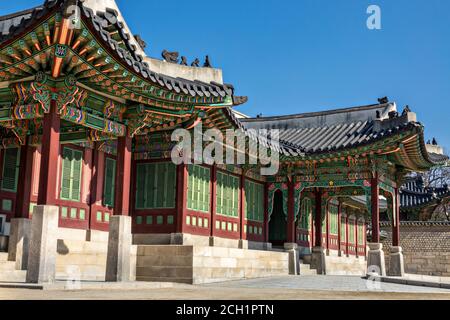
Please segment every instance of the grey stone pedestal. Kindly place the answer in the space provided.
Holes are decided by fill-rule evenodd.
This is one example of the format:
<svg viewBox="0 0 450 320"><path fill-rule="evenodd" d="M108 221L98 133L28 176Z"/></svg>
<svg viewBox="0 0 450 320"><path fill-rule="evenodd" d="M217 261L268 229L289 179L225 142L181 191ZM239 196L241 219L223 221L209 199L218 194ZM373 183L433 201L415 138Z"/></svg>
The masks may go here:
<svg viewBox="0 0 450 320"><path fill-rule="evenodd" d="M106 277L106 282L127 282L131 280L131 262L132 238L131 227L132 221L131 217L125 216L113 216L110 220L109 235L107 256Z"/></svg>
<svg viewBox="0 0 450 320"><path fill-rule="evenodd" d="M389 272L389 276L402 277L405 275L404 260L402 249L401 247L391 247L390 250L390 255Z"/></svg>
<svg viewBox="0 0 450 320"><path fill-rule="evenodd" d="M311 260L311 268L317 270L318 275L325 275L326 273L326 268L325 251L323 247L315 247L312 249Z"/></svg>
<svg viewBox="0 0 450 320"><path fill-rule="evenodd" d="M32 220L23 218L19 218L17 219L11 219L11 225L10 234L8 250L8 261L12 261L16 262L16 270L27 270L29 249L29 244L31 233Z"/></svg>
<svg viewBox="0 0 450 320"><path fill-rule="evenodd" d="M284 246L285 250L289 253L289 274L292 275L298 275L299 273L299 262L298 249L298 245L295 243L285 243Z"/></svg>
<svg viewBox="0 0 450 320"><path fill-rule="evenodd" d="M29 283L51 283L55 282L57 246L57 236L59 217L59 208L55 206L35 206L31 226L31 236L29 246L28 262L26 280Z"/></svg>
<svg viewBox="0 0 450 320"><path fill-rule="evenodd" d="M383 245L380 243L369 243L369 248L367 264L367 274L369 275L373 275L386 276L385 255L384 257Z"/></svg>

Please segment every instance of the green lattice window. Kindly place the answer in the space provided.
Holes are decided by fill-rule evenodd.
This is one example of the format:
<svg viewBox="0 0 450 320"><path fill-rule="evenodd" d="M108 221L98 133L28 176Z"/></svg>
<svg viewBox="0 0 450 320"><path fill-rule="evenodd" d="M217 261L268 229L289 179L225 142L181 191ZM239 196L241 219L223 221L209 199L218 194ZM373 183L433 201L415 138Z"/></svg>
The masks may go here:
<svg viewBox="0 0 450 320"><path fill-rule="evenodd" d="M17 188L19 172L20 160L20 149L15 148L11 149L5 149L4 152L3 166L2 183L2 191L17 192Z"/></svg>
<svg viewBox="0 0 450 320"><path fill-rule="evenodd" d="M346 217L341 217L341 228L340 232L341 236L341 241L344 242L346 241Z"/></svg>
<svg viewBox="0 0 450 320"><path fill-rule="evenodd" d="M364 224L360 223L359 225L358 223L358 241L359 245L363 245L364 243L365 238L364 229Z"/></svg>
<svg viewBox="0 0 450 320"><path fill-rule="evenodd" d="M208 168L196 165L188 165L188 187L187 204L187 208L194 211L206 212L210 212L210 184L211 176L210 169Z"/></svg>
<svg viewBox="0 0 450 320"><path fill-rule="evenodd" d="M115 184L116 166L116 160L110 158L106 158L105 163L104 181L103 200L105 206L114 207Z"/></svg>
<svg viewBox="0 0 450 320"><path fill-rule="evenodd" d="M349 244L355 244L355 226L354 221L349 221Z"/></svg>
<svg viewBox="0 0 450 320"><path fill-rule="evenodd" d="M63 151L62 174L61 179L61 193L60 198L64 200L75 201L79 202L81 195L81 184L82 168L83 152L69 148L64 148Z"/></svg>
<svg viewBox="0 0 450 320"><path fill-rule="evenodd" d="M310 220L312 208L311 205L311 201L308 199L304 199L301 203L301 213L300 228L304 230L309 230L310 226Z"/></svg>
<svg viewBox="0 0 450 320"><path fill-rule="evenodd" d="M338 235L338 206L334 205L330 205L329 209L330 217L329 215L330 234L337 235Z"/></svg>
<svg viewBox="0 0 450 320"><path fill-rule="evenodd" d="M264 185L252 182L253 181L245 181L245 195L246 217L248 220L262 222L264 221Z"/></svg>
<svg viewBox="0 0 450 320"><path fill-rule="evenodd" d="M170 162L165 163L152 163L138 164L136 172L136 209L162 209L175 208L176 192L176 166Z"/></svg>
<svg viewBox="0 0 450 320"><path fill-rule="evenodd" d="M217 172L217 189L216 194L217 204L217 208L216 210L217 214L234 217L238 217L239 213L239 196L240 182L238 177L220 172Z"/></svg>

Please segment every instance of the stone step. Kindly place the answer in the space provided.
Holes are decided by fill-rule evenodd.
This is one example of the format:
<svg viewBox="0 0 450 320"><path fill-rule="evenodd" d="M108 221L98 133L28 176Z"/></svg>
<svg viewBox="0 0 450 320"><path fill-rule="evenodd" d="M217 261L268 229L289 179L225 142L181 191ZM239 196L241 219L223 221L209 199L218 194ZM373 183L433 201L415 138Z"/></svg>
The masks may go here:
<svg viewBox="0 0 450 320"><path fill-rule="evenodd" d="M15 262L5 261L0 261L0 272L7 271L12 271L16 270Z"/></svg>
<svg viewBox="0 0 450 320"><path fill-rule="evenodd" d="M8 261L8 253L0 252L0 262L3 262Z"/></svg>
<svg viewBox="0 0 450 320"><path fill-rule="evenodd" d="M302 257L303 258L299 260L305 264L311 264L311 255L306 255Z"/></svg>
<svg viewBox="0 0 450 320"><path fill-rule="evenodd" d="M16 270L12 271L1 271L0 274L0 282L17 283L17 282L24 283L26 282L26 271L19 271Z"/></svg>
<svg viewBox="0 0 450 320"><path fill-rule="evenodd" d="M300 263L299 265L300 275L316 275L317 273L318 272L314 269L311 269L311 266L307 264Z"/></svg>

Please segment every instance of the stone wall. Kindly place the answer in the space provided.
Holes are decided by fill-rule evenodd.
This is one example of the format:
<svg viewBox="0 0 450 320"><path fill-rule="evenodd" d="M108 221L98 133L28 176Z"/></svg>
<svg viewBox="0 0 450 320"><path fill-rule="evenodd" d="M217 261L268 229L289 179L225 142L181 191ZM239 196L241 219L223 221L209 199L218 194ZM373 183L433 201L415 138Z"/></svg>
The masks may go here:
<svg viewBox="0 0 450 320"><path fill-rule="evenodd" d="M400 229L400 244L404 251L405 267L405 273L438 276L446 277L450 277L450 223L444 222L402 222ZM383 242L386 258L386 262L387 270L389 267L389 249L392 243L392 234L390 224L383 223L380 228L385 231L388 236Z"/></svg>
<svg viewBox="0 0 450 320"><path fill-rule="evenodd" d="M138 246L137 253L136 277L138 281L173 282L192 284L197 284L266 277L274 276L289 275L288 252L275 252L215 247L187 246L174 246Z"/></svg>

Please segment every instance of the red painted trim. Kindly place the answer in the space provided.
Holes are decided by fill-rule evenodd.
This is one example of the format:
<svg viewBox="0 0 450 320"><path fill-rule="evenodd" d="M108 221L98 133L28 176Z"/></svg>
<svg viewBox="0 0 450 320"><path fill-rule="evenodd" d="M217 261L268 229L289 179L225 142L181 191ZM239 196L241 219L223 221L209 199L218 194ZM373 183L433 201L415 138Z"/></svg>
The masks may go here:
<svg viewBox="0 0 450 320"><path fill-rule="evenodd" d="M379 203L379 191L378 176L378 172L375 177L371 180L371 203L372 225L372 242L375 243L379 243L380 241L380 229L379 224L380 220Z"/></svg>
<svg viewBox="0 0 450 320"><path fill-rule="evenodd" d="M186 164L182 164L177 166L177 199L176 208L177 212L176 217L176 224L177 228L176 229L178 233L184 233L186 229L187 200L187 186L188 172Z"/></svg>
<svg viewBox="0 0 450 320"><path fill-rule="evenodd" d="M117 144L117 160L116 169L115 192L115 200L114 211L115 215L130 216L130 205L131 183L131 176L132 154L132 138L127 134L123 137L119 137Z"/></svg>
<svg viewBox="0 0 450 320"><path fill-rule="evenodd" d="M268 205L269 193L269 183L266 182L264 188L264 231L263 229L264 236L264 240L267 244L269 241L269 215L268 211L269 211Z"/></svg>
<svg viewBox="0 0 450 320"><path fill-rule="evenodd" d="M217 199L217 172L218 170L216 166L212 166L210 174L211 174L210 193L211 201L210 217L211 215L210 222L211 222L210 229L210 236L213 237L216 235L216 221Z"/></svg>
<svg viewBox="0 0 450 320"><path fill-rule="evenodd" d="M50 113L44 115L43 126L43 141L46 142L42 144L41 153L42 157L41 160L39 186L38 205L55 205L57 197L56 190L59 190L57 178L58 178L58 167L57 165L60 152L60 117L57 113L56 101L52 99L51 104Z"/></svg>
<svg viewBox="0 0 450 320"><path fill-rule="evenodd" d="M17 191L17 194L20 195L17 199L15 206L15 218L30 218L30 204L32 181L33 157L34 149L33 147L26 145L20 148L20 162Z"/></svg>
<svg viewBox="0 0 450 320"><path fill-rule="evenodd" d="M341 253L342 239L341 240L342 217L342 205L340 201L339 200L338 209L338 249L339 253Z"/></svg>
<svg viewBox="0 0 450 320"><path fill-rule="evenodd" d="M346 216L346 254L348 257L350 253L349 250L349 218L350 217Z"/></svg>
<svg viewBox="0 0 450 320"><path fill-rule="evenodd" d="M311 234L310 242L311 248L313 248L315 244L315 212L311 212L310 222L311 228L310 232ZM314 207L315 209L315 206Z"/></svg>
<svg viewBox="0 0 450 320"><path fill-rule="evenodd" d="M359 255L359 231L359 222L356 218L355 223L355 254L357 258Z"/></svg>
<svg viewBox="0 0 450 320"><path fill-rule="evenodd" d="M392 231L393 233L392 244L394 246L400 246L400 202L399 189L395 187L395 200L393 204L393 210L395 213L395 227L393 222L393 229Z"/></svg>
<svg viewBox="0 0 450 320"><path fill-rule="evenodd" d="M295 222L295 211L294 213L295 205L294 187L295 188L294 182L293 180L288 182L288 211L287 232L287 242L290 243L295 243L296 241Z"/></svg>
<svg viewBox="0 0 450 320"><path fill-rule="evenodd" d="M321 190L317 189L315 192L315 207L316 211L315 222L315 246L318 247L322 247L322 194Z"/></svg>
<svg viewBox="0 0 450 320"><path fill-rule="evenodd" d="M330 205L331 205L329 201L327 201L326 210L326 233L325 238L326 248L328 252L330 249L330 220L331 214Z"/></svg>
<svg viewBox="0 0 450 320"><path fill-rule="evenodd" d="M245 189L245 185L246 179L244 173L240 178L240 197L239 202L240 200L239 208L240 224L239 228L240 234L240 239L245 240L247 240L247 236L246 232L244 232L245 228L246 218L246 214Z"/></svg>

